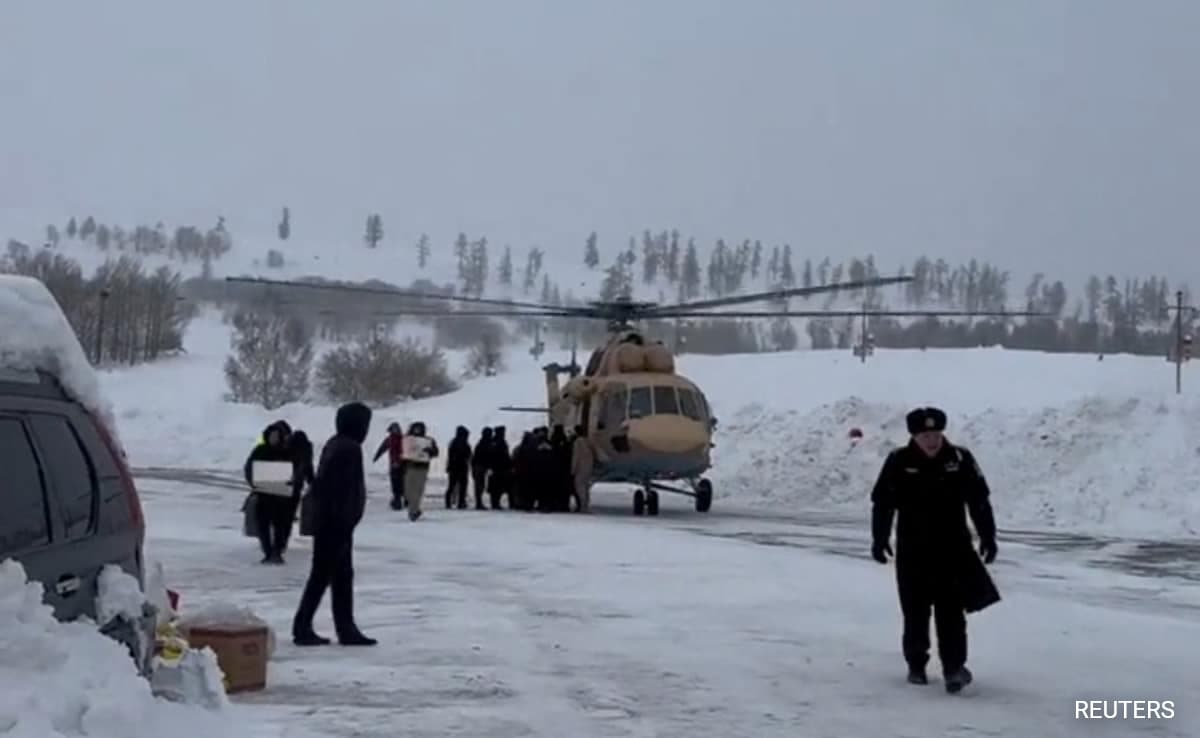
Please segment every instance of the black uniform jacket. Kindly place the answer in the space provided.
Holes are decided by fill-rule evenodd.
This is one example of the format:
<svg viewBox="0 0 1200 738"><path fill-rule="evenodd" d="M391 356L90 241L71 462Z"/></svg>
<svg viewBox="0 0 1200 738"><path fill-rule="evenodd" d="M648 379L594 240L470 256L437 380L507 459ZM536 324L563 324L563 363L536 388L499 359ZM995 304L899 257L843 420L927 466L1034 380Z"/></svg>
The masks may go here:
<svg viewBox="0 0 1200 738"><path fill-rule="evenodd" d="M929 457L913 442L889 453L872 492L872 533L875 543L885 543L889 540L894 517L896 521L896 565L899 579L923 578L960 587L966 611L973 612L999 601L999 593L974 549L966 520L968 513L981 541L995 541L996 529L988 485L971 451L946 441L937 456Z"/></svg>

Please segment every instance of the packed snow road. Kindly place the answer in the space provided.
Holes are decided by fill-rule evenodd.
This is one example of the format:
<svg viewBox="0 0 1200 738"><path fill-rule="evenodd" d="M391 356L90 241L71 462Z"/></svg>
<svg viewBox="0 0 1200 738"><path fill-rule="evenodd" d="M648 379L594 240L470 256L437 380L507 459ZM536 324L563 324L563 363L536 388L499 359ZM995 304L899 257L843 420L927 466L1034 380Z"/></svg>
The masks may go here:
<svg viewBox="0 0 1200 738"><path fill-rule="evenodd" d="M978 682L958 697L904 683L892 571L867 559L861 521L773 519L729 510L698 516L676 502L658 520L628 517L623 496L602 496L600 515L576 516L434 510L415 526L373 497L355 549L358 623L381 643L373 649L298 649L289 644L289 623L307 572L308 539L294 540L286 567L260 566L255 542L241 536L237 476L208 472L145 471L139 476L150 526L150 554L165 564L169 578L188 604L229 600L252 607L278 630L279 640L265 692L238 698L255 736L714 736L863 736L971 736L1196 735L1200 729L1200 680L1194 669L1194 644L1200 641L1200 587L1162 562L1151 576L1114 569L1137 542L1071 542L1070 536L1004 536L995 572L1005 602L971 619L971 660ZM1076 721L1075 700L1174 700L1174 719ZM328 635L332 629L325 605L316 625Z"/></svg>

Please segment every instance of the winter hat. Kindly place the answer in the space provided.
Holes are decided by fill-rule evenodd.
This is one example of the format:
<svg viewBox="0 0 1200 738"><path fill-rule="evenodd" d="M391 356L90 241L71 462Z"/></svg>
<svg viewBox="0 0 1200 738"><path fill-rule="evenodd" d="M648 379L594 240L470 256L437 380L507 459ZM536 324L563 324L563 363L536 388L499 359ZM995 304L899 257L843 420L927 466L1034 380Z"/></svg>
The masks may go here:
<svg viewBox="0 0 1200 738"><path fill-rule="evenodd" d="M944 431L947 424L947 417L944 411L935 407L915 408L906 415L906 424L908 432L913 435L927 431Z"/></svg>

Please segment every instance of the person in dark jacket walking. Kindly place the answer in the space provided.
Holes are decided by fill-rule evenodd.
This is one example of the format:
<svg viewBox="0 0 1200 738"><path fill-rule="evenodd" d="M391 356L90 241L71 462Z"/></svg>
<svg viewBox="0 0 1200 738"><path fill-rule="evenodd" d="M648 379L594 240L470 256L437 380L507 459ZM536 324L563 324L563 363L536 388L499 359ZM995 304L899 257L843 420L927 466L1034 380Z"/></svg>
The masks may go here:
<svg viewBox="0 0 1200 738"><path fill-rule="evenodd" d="M488 491L491 509L496 510L501 509L501 499L508 494L510 508L513 507L512 485L513 481L513 464L508 443L506 439L506 427L497 425L494 429L492 441L488 457L489 478L488 483Z"/></svg>
<svg viewBox="0 0 1200 738"><path fill-rule="evenodd" d="M449 444L447 452L447 468L448 484L445 496L445 505L447 509L454 507L465 510L467 506L467 492L471 470L472 450L469 438L469 430L463 426L458 426L455 437Z"/></svg>
<svg viewBox="0 0 1200 738"><path fill-rule="evenodd" d="M489 427L485 427L481 433L481 437L474 449L471 462L471 473L474 491L475 510L484 510L483 498L487 488L489 456L492 452L493 430Z"/></svg>
<svg viewBox="0 0 1200 738"><path fill-rule="evenodd" d="M258 539L263 555L262 564L284 564L282 554L285 549L295 511L290 497L269 493L256 488L253 471L256 462L292 462L294 455L289 445L291 429L285 421L277 421L264 428L259 444L254 447L248 456L244 465L244 476L253 493L247 503L255 506Z"/></svg>
<svg viewBox="0 0 1200 738"><path fill-rule="evenodd" d="M372 412L362 403L350 403L339 408L336 417L336 433L325 445L322 451L312 492L314 499L314 530L311 569L292 627L293 641L298 646L327 645L330 639L319 636L313 628L313 619L326 590L331 589L333 618L339 643L348 646L372 646L378 642L364 635L355 623L353 605L353 534L364 514L366 499L365 474L362 445L368 434Z"/></svg>
<svg viewBox="0 0 1200 738"><path fill-rule="evenodd" d="M915 684L927 684L926 667L929 656L929 620L932 607L936 627L938 651L947 692L957 693L974 678L967 666L967 640L966 613L980 611L1001 598L983 564L994 562L997 553L996 530L988 485L973 454L965 447L953 445L944 436L947 415L940 409L928 407L911 410L906 419L911 442L889 453L872 492L872 557L883 565L893 553L889 544L894 516L897 520L895 559L899 599L904 622L901 648L909 667L908 681ZM964 505L980 538L979 557L974 551L964 512Z"/></svg>
<svg viewBox="0 0 1200 738"><path fill-rule="evenodd" d="M380 445L371 462L376 463L386 453L388 457L389 471L389 476L392 498L390 505L394 510L403 510L407 505L404 486L403 433L399 423L393 422L387 428L388 433Z"/></svg>
<svg viewBox="0 0 1200 738"><path fill-rule="evenodd" d="M298 509L306 486L311 486L315 478L313 445L305 432L301 430L295 430L290 434L289 447L291 452L293 467L292 496L286 526L281 528L281 534L278 544L280 559L286 551Z"/></svg>

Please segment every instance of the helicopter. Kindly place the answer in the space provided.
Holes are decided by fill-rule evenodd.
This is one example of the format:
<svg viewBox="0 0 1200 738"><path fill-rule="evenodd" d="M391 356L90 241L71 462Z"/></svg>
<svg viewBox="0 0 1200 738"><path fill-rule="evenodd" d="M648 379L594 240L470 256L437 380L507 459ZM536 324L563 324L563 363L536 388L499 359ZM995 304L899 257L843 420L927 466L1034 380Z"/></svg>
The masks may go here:
<svg viewBox="0 0 1200 738"><path fill-rule="evenodd" d="M637 302L627 297L566 307L486 298L435 294L399 289L354 286L319 282L299 282L247 277L226 277L226 281L288 289L329 290L394 297L411 305L390 314L409 316L549 317L606 321L607 339L593 350L585 366L578 366L574 345L569 364L552 362L542 366L547 402L542 407L502 406L501 411L544 414L550 425L577 429L592 450L591 483L628 483L636 485L631 504L634 515L658 516L660 493L691 497L698 513L710 512L715 488L705 474L713 467L712 452L718 421L705 393L696 383L676 370L675 352L661 340L650 338L634 324L641 322L704 318L756 319L849 317L862 319L865 332L867 317L1038 316L1043 314L1021 311L883 310L735 310L709 311L760 302L784 303L792 298L871 289L910 282L913 276L882 277L671 304ZM429 304L438 302L480 307L436 309Z"/></svg>

